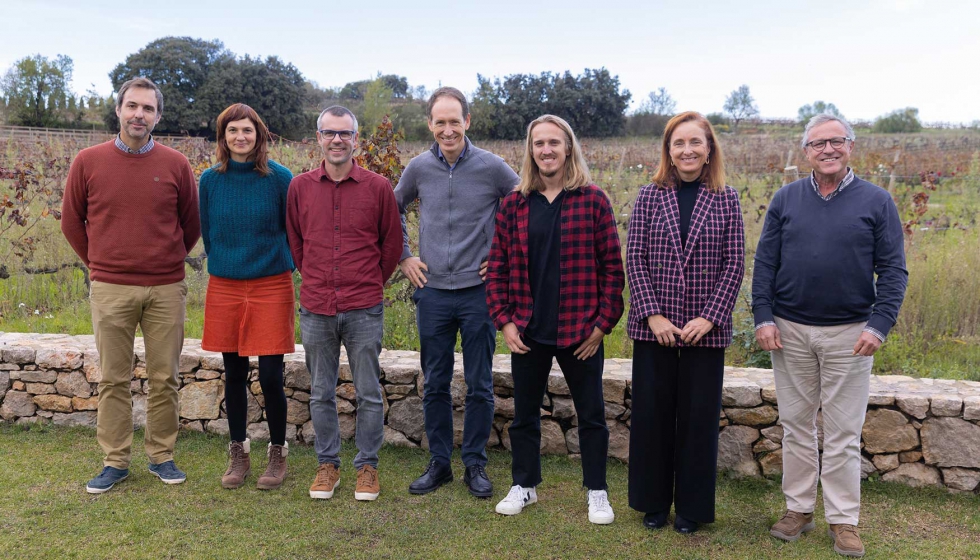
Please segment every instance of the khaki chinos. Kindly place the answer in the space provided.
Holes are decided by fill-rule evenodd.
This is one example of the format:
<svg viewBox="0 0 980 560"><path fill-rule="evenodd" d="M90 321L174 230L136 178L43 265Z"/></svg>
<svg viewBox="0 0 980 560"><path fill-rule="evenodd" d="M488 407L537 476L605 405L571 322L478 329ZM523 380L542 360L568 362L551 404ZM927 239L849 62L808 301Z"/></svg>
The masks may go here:
<svg viewBox="0 0 980 560"><path fill-rule="evenodd" d="M784 430L782 487L789 510L804 513L813 512L815 508L818 478L823 488L825 516L828 523L857 525L860 511L861 437L868 401L873 357L854 355L853 349L865 326L864 322L832 326L811 326L799 324L776 317L775 321L780 333L783 349L771 352L780 418ZM819 455L816 420L818 409L822 409L824 434L822 464Z"/></svg>
<svg viewBox="0 0 980 560"><path fill-rule="evenodd" d="M97 428L97 439L105 454L104 465L120 469L129 468L134 427L131 382L133 377L135 332L138 325L142 329L145 346L146 375L148 379L147 416L144 445L150 461L157 464L172 460L178 429L178 365L184 337L185 304L187 289L185 282L156 286L131 286L92 281L90 295L92 318L102 377L99 386Z"/></svg>

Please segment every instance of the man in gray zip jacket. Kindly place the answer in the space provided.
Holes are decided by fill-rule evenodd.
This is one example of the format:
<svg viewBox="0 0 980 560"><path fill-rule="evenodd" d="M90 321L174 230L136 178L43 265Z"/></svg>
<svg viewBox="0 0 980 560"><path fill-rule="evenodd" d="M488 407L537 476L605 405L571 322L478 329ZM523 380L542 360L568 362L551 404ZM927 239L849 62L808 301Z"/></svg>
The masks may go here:
<svg viewBox="0 0 980 560"><path fill-rule="evenodd" d="M486 473L486 446L495 413L491 370L497 332L489 316L484 285L485 263L492 241L498 200L514 189L520 178L500 157L472 145L465 135L471 121L466 98L457 88L445 87L435 90L427 104L428 126L436 139L430 150L410 160L394 192L403 220L408 205L419 198L419 256L411 255L407 231L400 269L417 288L412 298L416 305L424 383L423 411L431 459L424 473L408 487L411 494L426 494L453 480L450 458L453 445L453 412L450 386L453 374L457 332L461 334L466 388L462 456L465 469L464 481L473 495L484 499L492 496L492 485Z"/></svg>

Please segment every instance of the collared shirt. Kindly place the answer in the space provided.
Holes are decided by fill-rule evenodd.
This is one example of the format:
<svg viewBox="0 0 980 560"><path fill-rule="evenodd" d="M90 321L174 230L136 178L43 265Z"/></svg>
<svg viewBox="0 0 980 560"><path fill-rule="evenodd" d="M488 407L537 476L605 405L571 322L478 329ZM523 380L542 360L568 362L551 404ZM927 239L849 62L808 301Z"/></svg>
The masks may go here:
<svg viewBox="0 0 980 560"><path fill-rule="evenodd" d="M343 312L370 308L383 301L383 285L397 267L402 248L402 240L398 209L390 182L382 176L354 165L347 177L338 182L332 181L326 173L325 164L321 163L320 167L295 177L290 184L287 197L287 235L294 262L303 279L300 294L300 304L308 311L322 315L333 316Z"/></svg>
<svg viewBox="0 0 980 560"><path fill-rule="evenodd" d="M462 151L458 157L456 161L451 164L447 161L441 149L441 147L437 147L437 151L439 159L446 163L449 167L450 171L454 170L457 164L465 157L467 150L465 142L464 143L464 147Z"/></svg>
<svg viewBox="0 0 980 560"><path fill-rule="evenodd" d="M821 194L819 185L815 177L815 173L811 172L811 183L817 195L821 197L824 201L829 201L837 195L854 180L855 176L852 169L848 167L848 171L835 190L825 196Z"/></svg>
<svg viewBox="0 0 980 560"><path fill-rule="evenodd" d="M149 142L137 150L133 150L121 140L120 134L117 134L114 141L116 147L126 153L130 154L141 155L147 153L154 148L155 143L151 135Z"/></svg>

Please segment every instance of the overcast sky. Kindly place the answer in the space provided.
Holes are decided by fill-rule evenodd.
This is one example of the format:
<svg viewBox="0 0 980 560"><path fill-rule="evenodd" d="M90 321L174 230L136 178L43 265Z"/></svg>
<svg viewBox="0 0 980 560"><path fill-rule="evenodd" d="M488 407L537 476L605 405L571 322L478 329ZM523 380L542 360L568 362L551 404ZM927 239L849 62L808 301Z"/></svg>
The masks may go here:
<svg viewBox="0 0 980 560"><path fill-rule="evenodd" d="M633 107L653 90L664 86L677 102L677 110L720 111L729 92L747 83L763 117L795 117L799 106L821 100L834 103L849 119L871 119L900 107L917 107L924 122L969 122L980 119L980 2L969 0L892 0L791 2L783 0L673 2L620 0L547 2L505 0L474 2L413 1L309 2L171 0L133 4L100 1L4 0L0 16L0 72L27 55L69 55L74 61L73 90L80 94L92 87L105 96L112 88L107 74L115 65L157 38L170 35L219 40L236 55L276 55L322 86L339 86L381 73L405 76L411 85L454 85L470 94L476 87L478 73L487 77L569 70L578 75L586 68L607 67L633 95Z"/></svg>

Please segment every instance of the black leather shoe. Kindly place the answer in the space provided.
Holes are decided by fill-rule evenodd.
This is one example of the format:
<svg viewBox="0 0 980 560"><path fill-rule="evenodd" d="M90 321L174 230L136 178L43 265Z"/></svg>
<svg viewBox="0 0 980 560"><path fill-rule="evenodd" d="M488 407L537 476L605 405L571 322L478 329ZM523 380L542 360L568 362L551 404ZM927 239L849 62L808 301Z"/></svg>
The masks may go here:
<svg viewBox="0 0 980 560"><path fill-rule="evenodd" d="M413 482L409 488L409 493L418 495L430 493L446 483L453 481L453 473L450 465L446 464L442 464L433 459L429 463L422 475Z"/></svg>
<svg viewBox="0 0 980 560"><path fill-rule="evenodd" d="M474 496L480 498L488 498L492 496L493 491L493 487L483 466L479 465L472 465L466 468L464 476L464 482L468 487L470 493Z"/></svg>
<svg viewBox="0 0 980 560"><path fill-rule="evenodd" d="M674 530L682 534L691 534L695 532L699 529L699 523L684 518L676 514L674 524Z"/></svg>
<svg viewBox="0 0 980 560"><path fill-rule="evenodd" d="M643 518L643 525L650 529L659 529L663 527L667 524L668 516L669 511L666 510L661 512L650 512L645 514Z"/></svg>

